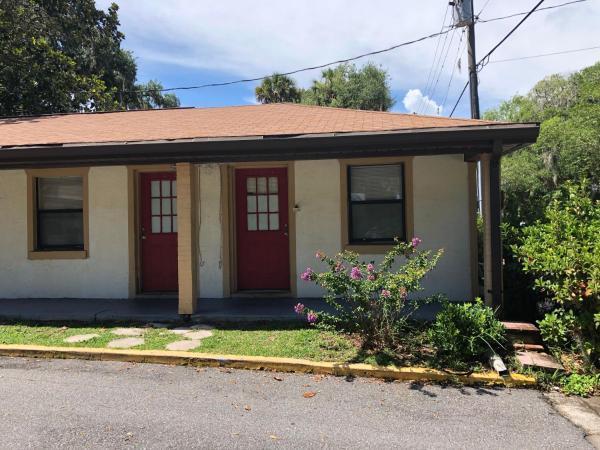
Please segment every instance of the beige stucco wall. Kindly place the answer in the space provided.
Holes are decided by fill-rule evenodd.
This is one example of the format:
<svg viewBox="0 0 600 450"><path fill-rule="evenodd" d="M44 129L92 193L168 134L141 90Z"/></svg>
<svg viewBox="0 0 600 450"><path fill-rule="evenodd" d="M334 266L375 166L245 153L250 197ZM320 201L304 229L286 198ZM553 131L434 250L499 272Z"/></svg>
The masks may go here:
<svg viewBox="0 0 600 450"><path fill-rule="evenodd" d="M127 298L129 273L128 266L128 202L127 171L125 167L90 168L88 181L89 187L89 258L82 260L28 260L27 255L27 178L24 170L0 171L0 298Z"/></svg>
<svg viewBox="0 0 600 450"><path fill-rule="evenodd" d="M468 172L462 156L446 156L416 157L413 162L414 234L423 239L423 247L433 249L443 248L445 253L436 269L428 275L424 283L427 293L444 293L452 299L465 299L470 297L470 280L468 206ZM340 169L338 160L321 161L300 161L295 163L295 187L296 201L300 208L296 215L297 269L299 275L306 267L323 268L315 259L315 251L319 249L331 254L341 251L340 180ZM318 296L322 293L314 284L298 281L298 297ZM381 261L381 255L363 254L364 261Z"/></svg>

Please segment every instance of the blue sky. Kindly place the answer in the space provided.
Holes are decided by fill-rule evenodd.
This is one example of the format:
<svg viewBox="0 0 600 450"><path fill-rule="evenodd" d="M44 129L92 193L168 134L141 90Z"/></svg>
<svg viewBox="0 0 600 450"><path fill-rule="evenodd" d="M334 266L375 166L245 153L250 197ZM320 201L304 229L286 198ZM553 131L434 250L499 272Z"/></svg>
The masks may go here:
<svg viewBox="0 0 600 450"><path fill-rule="evenodd" d="M194 85L267 75L275 71L286 71L365 53L439 31L446 11L447 0L423 0L409 8L408 3L389 0L372 0L368 2L349 2L345 0L305 0L301 2L223 0L219 3L187 0L121 0L119 14L125 36L124 47L134 52L139 67L138 78L142 81L157 79L166 87ZM372 61L388 70L393 94L396 100L393 111L435 113L441 108L441 115L448 115L467 78L465 45L459 46L461 30L446 39L434 39L356 62ZM589 1L535 14L496 52L492 60L512 58L600 45L600 1ZM538 80L552 73L570 73L600 60L599 50L487 65L480 74L481 110L485 111L516 93L524 93ZM253 102L255 82L237 85L177 92L183 106L214 106L247 104ZM521 19L517 18L479 24L477 28L477 54L482 56ZM528 10L535 4L536 0L475 0L476 12L484 7L480 17L486 19ZM319 70L295 76L301 86L306 86L319 75ZM433 64L436 45L447 50L446 63ZM469 116L468 95L465 96L454 116ZM111 1L97 0L98 7L106 8ZM546 1L543 7L561 3L565 0ZM426 83L430 72L435 74L429 78L440 81ZM456 67L459 56L461 71Z"/></svg>

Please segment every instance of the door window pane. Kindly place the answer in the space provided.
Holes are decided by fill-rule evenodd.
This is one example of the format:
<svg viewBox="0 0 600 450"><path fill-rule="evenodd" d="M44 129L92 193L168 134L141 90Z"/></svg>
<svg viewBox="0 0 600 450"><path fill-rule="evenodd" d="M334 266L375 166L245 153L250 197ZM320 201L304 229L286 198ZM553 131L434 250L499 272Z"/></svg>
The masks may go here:
<svg viewBox="0 0 600 450"><path fill-rule="evenodd" d="M256 178L252 177L248 177L246 181L246 185L247 193L256 193Z"/></svg>
<svg viewBox="0 0 600 450"><path fill-rule="evenodd" d="M267 193L267 181L266 177L261 177L257 178L257 191L259 194L263 194Z"/></svg>
<svg viewBox="0 0 600 450"><path fill-rule="evenodd" d="M161 191L162 197L170 197L171 193L171 182L168 180L162 180L161 184L162 188Z"/></svg>
<svg viewBox="0 0 600 450"><path fill-rule="evenodd" d="M171 231L176 232L178 231L177 228L177 216L173 216L172 218L173 222L173 230Z"/></svg>
<svg viewBox="0 0 600 450"><path fill-rule="evenodd" d="M268 211L267 202L267 196L265 195L259 195L257 196L258 200L258 211L261 212L266 212Z"/></svg>
<svg viewBox="0 0 600 450"><path fill-rule="evenodd" d="M162 219L162 232L165 233L170 233L172 229L171 226L171 216L163 216Z"/></svg>
<svg viewBox="0 0 600 450"><path fill-rule="evenodd" d="M158 216L153 216L152 218L151 225L151 229L152 233L160 233L161 231L161 218Z"/></svg>
<svg viewBox="0 0 600 450"><path fill-rule="evenodd" d="M172 184L172 188L171 195L174 197L178 196L177 195L177 182L178 181L174 180L170 183Z"/></svg>
<svg viewBox="0 0 600 450"><path fill-rule="evenodd" d="M156 180L152 180L151 183L151 196L154 197L160 197L160 181Z"/></svg>
<svg viewBox="0 0 600 450"><path fill-rule="evenodd" d="M278 195L269 195L269 211L272 212L278 212Z"/></svg>
<svg viewBox="0 0 600 450"><path fill-rule="evenodd" d="M151 211L152 215L160 215L160 199L158 198L154 198L152 199L151 200Z"/></svg>
<svg viewBox="0 0 600 450"><path fill-rule="evenodd" d="M269 229L272 230L279 230L279 214L277 213L271 214L269 214L269 220L270 224Z"/></svg>
<svg viewBox="0 0 600 450"><path fill-rule="evenodd" d="M248 224L247 225L248 231L256 231L257 229L257 215L255 214L248 214L247 217Z"/></svg>
<svg viewBox="0 0 600 450"><path fill-rule="evenodd" d="M254 195L248 195L247 198L247 212L251 213L256 212L256 196Z"/></svg>
<svg viewBox="0 0 600 450"><path fill-rule="evenodd" d="M163 198L162 201L162 215L170 215L171 213L171 199L169 198Z"/></svg>
<svg viewBox="0 0 600 450"><path fill-rule="evenodd" d="M258 229L261 230L268 230L268 214L258 214L259 217L258 222Z"/></svg>
<svg viewBox="0 0 600 450"><path fill-rule="evenodd" d="M278 193L278 178L276 177L269 177L268 183L269 183L268 187L269 193Z"/></svg>
<svg viewBox="0 0 600 450"><path fill-rule="evenodd" d="M177 198L173 198L172 201L172 214L177 214Z"/></svg>

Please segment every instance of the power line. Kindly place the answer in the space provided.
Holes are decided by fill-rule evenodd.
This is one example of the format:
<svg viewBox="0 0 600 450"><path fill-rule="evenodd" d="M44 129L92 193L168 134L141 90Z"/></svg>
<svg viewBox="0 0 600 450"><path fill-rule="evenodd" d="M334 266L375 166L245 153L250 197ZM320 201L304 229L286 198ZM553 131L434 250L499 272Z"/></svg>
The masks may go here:
<svg viewBox="0 0 600 450"><path fill-rule="evenodd" d="M452 34L452 35L445 55L440 68L434 85L429 96L429 97L433 99L441 76L444 68L446 64L447 59L456 31Z"/></svg>
<svg viewBox="0 0 600 450"><path fill-rule="evenodd" d="M424 98L426 93L429 89L429 87L434 69L436 65L437 56L440 42L441 42L441 34L437 40L433 58L428 74L426 83L423 94L425 94L421 98L418 107L419 111L420 111L425 102ZM445 12L440 30L441 33L444 30L447 16L450 8L450 4L448 2Z"/></svg>
<svg viewBox="0 0 600 450"><path fill-rule="evenodd" d="M549 56L566 54L592 50L596 49L600 49L600 46L596 46L592 47L582 48L555 52L540 54L512 58L504 59L489 61L488 64L492 64L497 63L530 59L544 57Z"/></svg>
<svg viewBox="0 0 600 450"><path fill-rule="evenodd" d="M478 18L477 21L479 23L487 23L495 21L508 19L510 18L528 14L526 10L525 12L520 12L505 16L488 19L482 19ZM575 0L567 2L561 4L553 5L538 9L534 12L540 12L545 10L549 10L557 8L587 1L588 0ZM481 14L481 12L477 15Z"/></svg>
<svg viewBox="0 0 600 450"><path fill-rule="evenodd" d="M443 100L442 105L442 111L445 106L449 93L451 86L458 64L459 59L467 44L467 40L464 41L464 45L461 45L465 35L465 30L463 30L458 45L457 51L450 78L447 87Z"/></svg>
<svg viewBox="0 0 600 450"><path fill-rule="evenodd" d="M477 63L476 67L478 73L484 67L488 64L490 55L505 42L539 7L545 0L540 0L508 33ZM467 81L452 110L449 116L451 118L456 109L470 82ZM577 0L582 1L584 0Z"/></svg>
<svg viewBox="0 0 600 450"><path fill-rule="evenodd" d="M399 48L417 43L439 36L446 34L456 28L454 26L445 30L415 39L407 41L382 49L373 51L352 57L338 60L314 66L297 69L279 74L285 76L313 70L325 68L329 66L345 63L395 50ZM200 85L175 87L158 89L142 89L126 90L121 92L169 92L179 90L189 90L225 86L243 83L261 81L272 76L270 75L260 76L260 77L241 79L224 82L209 83Z"/></svg>

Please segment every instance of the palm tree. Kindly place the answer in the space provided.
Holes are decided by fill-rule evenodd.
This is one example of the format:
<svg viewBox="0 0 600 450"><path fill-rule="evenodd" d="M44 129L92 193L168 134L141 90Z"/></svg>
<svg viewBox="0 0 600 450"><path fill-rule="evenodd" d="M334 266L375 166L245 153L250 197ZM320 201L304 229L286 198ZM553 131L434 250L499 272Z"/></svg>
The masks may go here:
<svg viewBox="0 0 600 450"><path fill-rule="evenodd" d="M265 78L260 85L256 87L255 92L257 101L261 103L270 103L287 102L296 103L300 101L300 90L297 88L296 83L293 79L285 75L275 73L270 77Z"/></svg>

